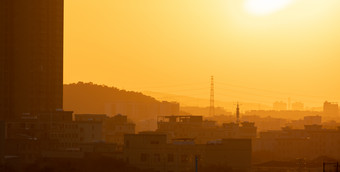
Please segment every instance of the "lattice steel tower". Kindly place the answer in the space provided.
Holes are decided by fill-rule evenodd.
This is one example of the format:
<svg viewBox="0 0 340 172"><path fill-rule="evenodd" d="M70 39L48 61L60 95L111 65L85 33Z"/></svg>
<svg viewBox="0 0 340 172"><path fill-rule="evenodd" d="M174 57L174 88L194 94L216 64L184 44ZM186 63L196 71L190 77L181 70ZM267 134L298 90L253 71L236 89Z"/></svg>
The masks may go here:
<svg viewBox="0 0 340 172"><path fill-rule="evenodd" d="M214 78L215 77L211 76L211 81L210 96L210 107L209 116L214 116L215 114L214 99Z"/></svg>

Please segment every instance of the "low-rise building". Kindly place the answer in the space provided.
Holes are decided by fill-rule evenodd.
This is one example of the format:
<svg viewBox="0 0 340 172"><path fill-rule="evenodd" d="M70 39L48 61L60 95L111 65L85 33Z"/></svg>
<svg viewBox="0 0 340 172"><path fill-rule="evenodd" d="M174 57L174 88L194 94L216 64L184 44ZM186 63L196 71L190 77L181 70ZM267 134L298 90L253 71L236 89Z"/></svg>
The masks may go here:
<svg viewBox="0 0 340 172"><path fill-rule="evenodd" d="M340 159L340 128L336 129L325 129L320 125L305 125L305 129L294 129L287 127L277 131L269 131L260 133L260 137L254 140L254 152L265 152L270 153L276 158L271 160L292 160L298 158L303 158L311 160L323 156L325 156L336 159Z"/></svg>
<svg viewBox="0 0 340 172"><path fill-rule="evenodd" d="M135 124L131 122L129 122L127 116L124 116L119 114L117 115L107 119L106 120L104 123L105 129L105 140L109 143L115 143L119 145L123 145L124 143L124 135L127 134L135 134Z"/></svg>
<svg viewBox="0 0 340 172"><path fill-rule="evenodd" d="M130 134L125 136L124 159L130 164L143 169L148 169L161 172L168 172L193 171L196 167L199 168L214 166L228 167L242 171L246 171L250 169L251 165L251 139L223 139L207 144L195 144L194 140L190 139L179 139L173 140L170 144L167 140L166 134L148 133L150 134Z"/></svg>
<svg viewBox="0 0 340 172"><path fill-rule="evenodd" d="M124 134L135 134L135 124L129 121L128 120L127 116L121 115L120 114L110 117L107 116L102 114L76 114L75 116L75 120L79 122L83 122L83 126L85 127L86 126L84 122L95 122L102 123L102 131L101 135L106 142L111 143L115 143L122 146L124 143ZM82 133L91 134L92 130L86 130L88 131ZM94 137L98 136L100 135L94 135L96 136Z"/></svg>
<svg viewBox="0 0 340 172"><path fill-rule="evenodd" d="M85 143L97 142L103 140L102 133L102 123L95 121L73 121L72 116L73 112L69 111L56 111L54 112L42 112L34 114L24 114L21 119L13 120L6 122L6 146L5 154L13 157L17 157L22 160L30 162L44 155L68 155L60 152L73 152L80 151L80 144Z"/></svg>
<svg viewBox="0 0 340 172"><path fill-rule="evenodd" d="M195 143L200 144L206 144L207 142L216 140L224 138L256 138L257 128L254 123L249 122L233 123L225 123L221 126L217 125L215 121L205 121L202 116L159 116L158 119L158 128L155 132L163 133L167 133L169 141L173 139L188 138L195 138Z"/></svg>

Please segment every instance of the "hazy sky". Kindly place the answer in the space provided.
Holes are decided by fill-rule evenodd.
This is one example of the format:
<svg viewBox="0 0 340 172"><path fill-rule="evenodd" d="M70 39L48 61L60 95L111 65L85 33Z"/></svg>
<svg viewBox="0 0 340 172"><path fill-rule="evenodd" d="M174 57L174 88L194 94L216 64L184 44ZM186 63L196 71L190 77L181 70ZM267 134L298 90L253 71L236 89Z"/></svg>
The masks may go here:
<svg viewBox="0 0 340 172"><path fill-rule="evenodd" d="M216 99L228 101L243 101L265 103L270 103L277 100L285 100L289 97L294 101L302 101L311 106L320 105L324 100L336 101L340 100L340 0L334 0L154 0L65 0L65 64L64 82L69 83L81 81L99 83L135 91L146 90L192 96L209 98L210 75L215 75L215 95ZM269 5L269 1L277 1Z"/></svg>

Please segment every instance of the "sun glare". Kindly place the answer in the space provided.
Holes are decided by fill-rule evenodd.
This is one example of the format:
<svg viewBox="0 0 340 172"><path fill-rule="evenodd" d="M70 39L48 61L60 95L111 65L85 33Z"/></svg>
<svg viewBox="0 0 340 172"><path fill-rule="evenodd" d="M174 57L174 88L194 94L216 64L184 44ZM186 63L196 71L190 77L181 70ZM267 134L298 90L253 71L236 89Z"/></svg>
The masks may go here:
<svg viewBox="0 0 340 172"><path fill-rule="evenodd" d="M245 4L245 7L246 11L252 14L257 15L267 15L278 11L284 8L290 4L291 4L293 0L247 0Z"/></svg>

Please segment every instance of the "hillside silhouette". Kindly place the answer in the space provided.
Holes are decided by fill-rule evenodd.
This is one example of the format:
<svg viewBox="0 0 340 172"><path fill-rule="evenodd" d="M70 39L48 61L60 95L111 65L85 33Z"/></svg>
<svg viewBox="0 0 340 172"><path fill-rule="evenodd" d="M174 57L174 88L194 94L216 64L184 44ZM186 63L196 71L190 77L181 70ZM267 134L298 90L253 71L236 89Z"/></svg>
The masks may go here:
<svg viewBox="0 0 340 172"><path fill-rule="evenodd" d="M92 83L88 83L78 82L64 85L63 100L64 98L64 110L69 110L74 111L75 114L106 114L110 116L118 114L126 115L135 122L142 120L147 120L156 119L157 116L162 115L177 115L179 112L179 104L175 102L158 101L154 98L150 96L147 96L139 92L129 91L123 90L113 87L103 85L99 85Z"/></svg>

